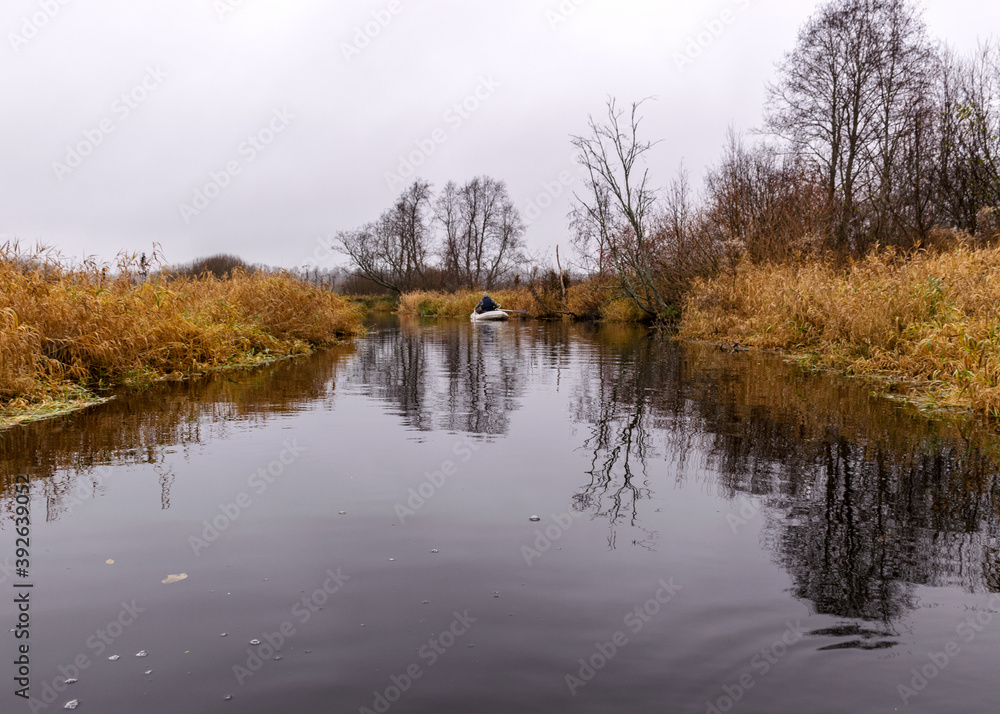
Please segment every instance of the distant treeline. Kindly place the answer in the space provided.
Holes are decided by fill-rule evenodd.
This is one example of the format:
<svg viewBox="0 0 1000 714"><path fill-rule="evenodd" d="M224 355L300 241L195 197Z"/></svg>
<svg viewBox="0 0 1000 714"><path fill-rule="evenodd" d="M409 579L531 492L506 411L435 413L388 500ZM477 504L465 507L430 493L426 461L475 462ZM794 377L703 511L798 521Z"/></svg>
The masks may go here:
<svg viewBox="0 0 1000 714"><path fill-rule="evenodd" d="M197 258L190 263L175 267L168 272L179 277L189 277L194 278L205 275L211 275L219 279L228 279L237 270L249 273L260 271L269 272L273 270L267 266L249 263L236 255L220 253L206 257Z"/></svg>
<svg viewBox="0 0 1000 714"><path fill-rule="evenodd" d="M273 275L289 273L300 279L316 285L347 294L378 294L384 291L377 285L343 268L320 269L316 266L290 270L259 263L251 263L234 254L221 253L195 259L189 263L164 268L160 271L168 278L194 278L206 276L212 276L221 280L229 279L238 272L247 274L262 273Z"/></svg>

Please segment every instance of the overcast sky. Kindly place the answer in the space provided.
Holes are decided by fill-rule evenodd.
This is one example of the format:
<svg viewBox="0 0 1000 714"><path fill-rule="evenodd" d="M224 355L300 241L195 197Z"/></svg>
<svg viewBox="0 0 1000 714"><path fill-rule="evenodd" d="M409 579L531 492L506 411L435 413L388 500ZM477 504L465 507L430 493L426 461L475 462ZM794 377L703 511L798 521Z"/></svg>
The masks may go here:
<svg viewBox="0 0 1000 714"><path fill-rule="evenodd" d="M543 254L569 241L565 218L574 186L558 186L575 169L569 135L585 132L588 114L600 114L609 94L625 102L656 96L645 108L645 136L662 140L649 160L654 183L665 186L683 159L696 181L719 154L728 125L747 130L759 124L766 82L816 4L807 0L709 0L705 2L613 0L4 0L0 14L0 92L5 104L0 116L0 237L55 246L68 256L112 257L121 250L146 251L159 242L169 262L177 263L217 252L233 252L250 261L292 267L323 255L322 239L375 218L415 175L440 185L486 174L502 179L528 220L528 247ZM983 0L927 0L924 4L931 34L967 50L1000 25L1000 4Z"/></svg>

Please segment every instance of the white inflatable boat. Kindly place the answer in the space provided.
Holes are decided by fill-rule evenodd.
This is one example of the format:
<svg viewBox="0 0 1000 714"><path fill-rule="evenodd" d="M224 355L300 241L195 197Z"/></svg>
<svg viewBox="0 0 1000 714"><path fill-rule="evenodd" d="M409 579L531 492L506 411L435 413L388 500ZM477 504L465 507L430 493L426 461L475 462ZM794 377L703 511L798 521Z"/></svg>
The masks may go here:
<svg viewBox="0 0 1000 714"><path fill-rule="evenodd" d="M504 310L494 310L478 314L474 312L471 315L471 321L504 321L509 319L509 315Z"/></svg>

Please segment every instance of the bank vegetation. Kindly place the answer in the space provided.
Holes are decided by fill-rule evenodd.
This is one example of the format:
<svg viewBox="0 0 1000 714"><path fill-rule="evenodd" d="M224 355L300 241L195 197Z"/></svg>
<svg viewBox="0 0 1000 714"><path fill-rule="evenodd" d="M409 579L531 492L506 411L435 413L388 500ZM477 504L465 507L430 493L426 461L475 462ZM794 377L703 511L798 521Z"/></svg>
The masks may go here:
<svg viewBox="0 0 1000 714"><path fill-rule="evenodd" d="M832 262L776 265L742 264L732 275L696 282L688 298L680 331L682 337L776 349L802 356L811 365L839 368L851 374L881 376L889 390L912 394L920 404L936 407L962 407L1000 417L1000 248L962 246L943 252L924 251L913 254L882 250L844 268Z"/></svg>
<svg viewBox="0 0 1000 714"><path fill-rule="evenodd" d="M22 252L15 243L0 247L0 414L5 421L34 414L57 411L98 399L102 388L125 384L141 384L164 378L177 378L211 369L254 364L311 351L361 331L361 313L336 294L307 283L288 274L235 267L223 279L209 272L183 275L162 271L153 274L145 256L121 256L115 266L88 261L72 267L51 251Z"/></svg>
<svg viewBox="0 0 1000 714"><path fill-rule="evenodd" d="M570 223L576 256L569 287L561 264L522 270L520 287L533 298L533 313L593 318L616 312L620 318L671 325L684 337L786 350L808 356L815 363L917 384L939 404L961 406L1000 415L997 381L1000 364L1000 291L1000 44L988 39L975 51L962 55L929 34L920 5L912 0L827 0L819 4L780 63L768 88L761 127L745 134L731 128L718 161L704 171L704 183L696 189L683 166L667 185L655 184L648 165L659 141L646 135L642 116L654 106L644 101L623 104L612 98L572 141L582 171ZM467 296L453 314L464 312L472 298ZM627 303L629 310L606 308Z"/></svg>

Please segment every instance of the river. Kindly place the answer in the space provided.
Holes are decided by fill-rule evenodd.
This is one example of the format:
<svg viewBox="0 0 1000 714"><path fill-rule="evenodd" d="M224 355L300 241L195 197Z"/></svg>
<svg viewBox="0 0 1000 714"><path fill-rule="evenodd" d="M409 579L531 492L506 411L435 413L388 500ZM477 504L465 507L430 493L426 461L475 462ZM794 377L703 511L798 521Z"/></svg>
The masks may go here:
<svg viewBox="0 0 1000 714"><path fill-rule="evenodd" d="M799 370L770 355L679 343L637 328L522 322L479 324L392 319L356 343L292 361L129 393L87 411L0 432L0 622L11 631L2 644L4 712L56 711L75 700L88 712L692 712L997 712L996 662L1000 651L1000 572L996 452L990 440L967 441L961 428L872 394L861 382Z"/></svg>

